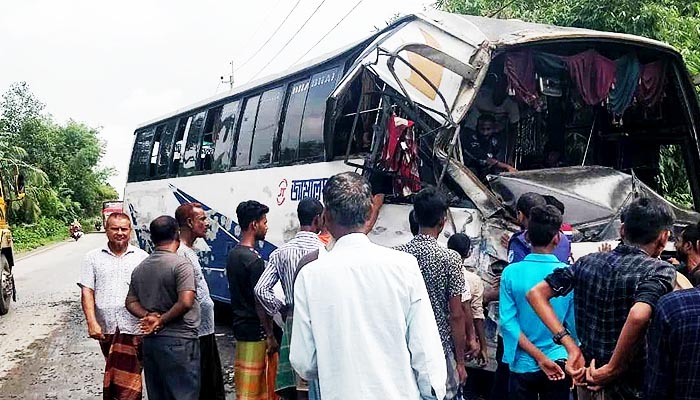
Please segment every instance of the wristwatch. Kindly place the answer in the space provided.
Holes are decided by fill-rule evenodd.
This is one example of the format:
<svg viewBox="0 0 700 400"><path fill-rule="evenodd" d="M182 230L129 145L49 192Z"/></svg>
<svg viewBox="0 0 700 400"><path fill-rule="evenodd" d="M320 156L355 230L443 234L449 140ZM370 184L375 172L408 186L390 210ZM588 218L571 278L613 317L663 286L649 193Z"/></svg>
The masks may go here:
<svg viewBox="0 0 700 400"><path fill-rule="evenodd" d="M560 345L562 344L562 340L565 336L569 336L570 332L564 327L563 329L555 334L552 339L555 344Z"/></svg>

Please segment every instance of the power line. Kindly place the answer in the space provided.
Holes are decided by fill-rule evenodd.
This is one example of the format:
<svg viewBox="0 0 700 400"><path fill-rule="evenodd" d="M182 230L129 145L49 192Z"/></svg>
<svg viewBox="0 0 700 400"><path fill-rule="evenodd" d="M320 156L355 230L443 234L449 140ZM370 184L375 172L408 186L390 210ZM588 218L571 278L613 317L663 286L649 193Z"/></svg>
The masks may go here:
<svg viewBox="0 0 700 400"><path fill-rule="evenodd" d="M302 59L307 55L319 44L329 35L349 16L360 4L364 2L364 0L360 0L332 27L332 28L318 40L315 44L293 63L294 64L298 63Z"/></svg>
<svg viewBox="0 0 700 400"><path fill-rule="evenodd" d="M251 79L251 80L255 78L273 62L300 32L313 17L318 11L321 7L327 0L322 0L321 2L307 19L299 28L273 57L260 69L258 71Z"/></svg>
<svg viewBox="0 0 700 400"><path fill-rule="evenodd" d="M252 59L256 57L259 53L270 41L278 32L298 6L302 0L298 0L293 7L273 32L262 45L257 48L252 55L241 64L236 70L239 70L249 63Z"/></svg>

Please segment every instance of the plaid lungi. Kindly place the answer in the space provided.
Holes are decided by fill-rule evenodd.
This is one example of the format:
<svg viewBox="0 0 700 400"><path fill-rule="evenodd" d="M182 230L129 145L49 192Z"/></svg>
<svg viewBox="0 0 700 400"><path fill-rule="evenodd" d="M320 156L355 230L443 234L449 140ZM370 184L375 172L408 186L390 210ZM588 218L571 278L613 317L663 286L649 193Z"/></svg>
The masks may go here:
<svg viewBox="0 0 700 400"><path fill-rule="evenodd" d="M297 376L291 365L289 358L290 350L290 345L292 329L293 318L290 314L286 319L279 351L279 363L276 377L275 390L278 394L283 395L287 392L295 393L297 384Z"/></svg>
<svg viewBox="0 0 700 400"><path fill-rule="evenodd" d="M112 335L106 335L106 339L100 343L106 358L106 363L103 384L103 400L140 400L142 397L142 376L141 349L142 337L136 335L122 334L118 331ZM105 351L108 347L109 351Z"/></svg>
<svg viewBox="0 0 700 400"><path fill-rule="evenodd" d="M237 341L234 368L236 396L237 400L277 400L278 398L274 391L275 387L275 378L277 370L278 360L278 353L267 355L267 348L265 340L256 342L247 342Z"/></svg>

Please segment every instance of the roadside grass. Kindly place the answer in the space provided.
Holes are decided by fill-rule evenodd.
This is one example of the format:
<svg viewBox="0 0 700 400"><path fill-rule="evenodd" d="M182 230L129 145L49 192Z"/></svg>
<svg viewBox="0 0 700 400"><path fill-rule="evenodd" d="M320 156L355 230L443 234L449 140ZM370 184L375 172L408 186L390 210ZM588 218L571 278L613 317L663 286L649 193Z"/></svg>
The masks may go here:
<svg viewBox="0 0 700 400"><path fill-rule="evenodd" d="M11 227L14 245L14 249L17 253L21 253L32 250L45 245L64 240L68 237L68 226L65 222L51 218L40 218L39 223L28 225L29 224L18 225Z"/></svg>

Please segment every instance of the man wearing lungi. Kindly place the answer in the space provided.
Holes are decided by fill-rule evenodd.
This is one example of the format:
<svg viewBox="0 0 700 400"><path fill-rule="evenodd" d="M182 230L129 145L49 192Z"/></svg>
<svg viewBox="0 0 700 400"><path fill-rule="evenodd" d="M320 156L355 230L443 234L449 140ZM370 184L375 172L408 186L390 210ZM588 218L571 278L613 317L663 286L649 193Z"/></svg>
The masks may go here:
<svg viewBox="0 0 700 400"><path fill-rule="evenodd" d="M185 258L176 254L179 244L179 228L176 220L169 216L160 216L152 221L149 227L151 238L155 247L154 252L138 266L133 271L126 301L127 310L140 319L140 328L144 334L143 343L143 362L147 392L149 400L198 400L200 387L200 349L198 335L200 320L200 309L196 299L196 284L193 265Z"/></svg>
<svg viewBox="0 0 700 400"><path fill-rule="evenodd" d="M108 242L103 246L88 253L84 259L78 284L81 289L81 302L86 319L89 337L98 341L106 361L103 385L103 399L108 400L140 400L142 396L141 336L137 318L130 314L124 304L132 272L137 265L147 257L147 253L136 247L130 246L131 224L129 217L123 213L112 213L107 219L105 228Z"/></svg>
<svg viewBox="0 0 700 400"><path fill-rule="evenodd" d="M268 264L255 287L255 293L258 300L265 309L268 315L272 316L281 311L286 314L284 333L281 344L279 365L277 373L275 389L278 394L286 399L308 399L308 383L300 378L294 371L289 362L289 344L292 333L293 297L294 278L299 261L307 254L324 246L318 235L322 224L321 217L323 206L320 201L313 198L304 198L298 203L297 214L300 224L300 229L293 238L271 253ZM285 296L286 305L275 296L273 288L279 280Z"/></svg>
<svg viewBox="0 0 700 400"><path fill-rule="evenodd" d="M274 391L275 375L276 377L278 343L274 334L272 319L256 299L254 289L265 268L264 261L258 252L258 243L264 239L267 232L267 219L268 207L254 200L249 200L239 204L236 211L240 228L240 242L228 254L226 268L231 301L233 333L236 340L235 361L234 368L236 395L237 400L259 400L278 399Z"/></svg>
<svg viewBox="0 0 700 400"><path fill-rule="evenodd" d="M194 267L196 286L196 300L200 307L201 320L198 333L200 344L201 385L199 399L204 400L225 400L225 393L221 362L215 336L214 302L210 296L209 288L204 276L194 244L195 240L205 237L209 228L209 220L201 204L197 203L185 203L176 209L175 216L180 228L180 246L177 253L190 261Z"/></svg>

